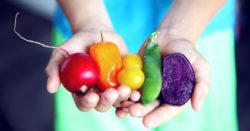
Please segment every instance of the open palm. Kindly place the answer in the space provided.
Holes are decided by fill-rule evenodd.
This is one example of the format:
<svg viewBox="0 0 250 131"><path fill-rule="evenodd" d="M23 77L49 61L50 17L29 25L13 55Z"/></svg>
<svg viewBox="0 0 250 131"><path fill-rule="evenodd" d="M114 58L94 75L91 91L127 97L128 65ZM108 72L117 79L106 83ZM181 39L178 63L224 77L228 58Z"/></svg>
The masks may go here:
<svg viewBox="0 0 250 131"><path fill-rule="evenodd" d="M75 34L69 40L62 44L59 48L54 50L51 57L46 69L46 72L48 76L47 88L50 93L53 93L57 91L61 83L60 84L59 73L59 68L60 66L64 61L67 57L67 54L63 51L59 49L63 49L66 50L69 54L78 53L76 52L88 53L89 47L94 43L102 42L101 41L101 36L100 31L83 31ZM126 100L130 97L131 91L129 87L123 86L121 86L116 89L110 88L104 91L102 91L97 87L93 87L85 93L83 94L72 94L75 102L80 111L88 111L94 108L98 111L103 112L104 112L108 111L110 107L114 104L118 106L120 101ZM127 49L121 37L115 33L110 31L104 31L102 32L103 36L103 41L106 42L111 42L116 43L122 55L126 54L127 53Z"/></svg>
<svg viewBox="0 0 250 131"><path fill-rule="evenodd" d="M161 53L163 57L169 54L177 53L181 53L185 55L191 63L195 73L195 86L191 101L192 106L195 111L200 111L205 97L208 93L210 80L210 66L197 50L195 49L194 45L190 42L188 40L176 37L171 37L174 38L170 40L171 36L167 36L159 35L158 39L157 40L159 44L161 51ZM174 106L167 104L160 104L159 100L156 100L156 101L149 104L145 106L140 103L134 103L129 101L123 102L123 106L127 108L128 108L128 112L123 110L117 110L117 116L119 117L123 117L128 113L131 115L131 116L138 117L143 117L143 122L146 127L155 127L160 125L172 119L176 116L182 112L185 107L186 104L182 106ZM141 49L141 53L143 53L144 45Z"/></svg>

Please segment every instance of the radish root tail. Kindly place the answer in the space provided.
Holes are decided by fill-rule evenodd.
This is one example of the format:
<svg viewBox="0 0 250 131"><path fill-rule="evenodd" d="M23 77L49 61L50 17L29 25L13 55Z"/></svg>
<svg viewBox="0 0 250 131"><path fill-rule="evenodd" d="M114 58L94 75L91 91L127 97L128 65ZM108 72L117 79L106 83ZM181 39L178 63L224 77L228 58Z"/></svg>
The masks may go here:
<svg viewBox="0 0 250 131"><path fill-rule="evenodd" d="M17 18L20 13L21 12L17 12L15 16L14 28L14 32L18 37L27 42L30 43L36 44L46 48L56 49L58 47L52 46L50 46L39 42L28 39L24 37L19 33L16 31L16 28Z"/></svg>

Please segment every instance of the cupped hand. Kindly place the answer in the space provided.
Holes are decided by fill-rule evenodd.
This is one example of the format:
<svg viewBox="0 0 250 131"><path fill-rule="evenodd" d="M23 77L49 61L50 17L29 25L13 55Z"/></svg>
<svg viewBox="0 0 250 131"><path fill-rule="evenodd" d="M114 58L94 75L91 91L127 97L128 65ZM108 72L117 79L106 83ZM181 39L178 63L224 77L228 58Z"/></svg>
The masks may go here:
<svg viewBox="0 0 250 131"><path fill-rule="evenodd" d="M56 49L53 52L49 62L46 68L46 72L48 77L47 88L48 92L55 93L58 89L61 83L59 77L59 70L60 66L64 61L67 57L67 53L59 49L64 49L70 54L81 52L84 53L88 53L89 47L94 43L101 42L101 36L100 31L94 30L90 30L88 31L81 31L73 35L73 37L68 40L61 45ZM103 112L107 112L112 105L119 106L120 102L128 99L131 95L131 91L129 87L125 86L121 86L116 89L110 88L102 92L98 87L91 87L89 90L82 94L72 94L76 105L81 111L88 111L94 108L98 111ZM122 56L127 53L127 48L124 43L121 37L112 31L102 31L103 37L103 42L114 42L118 47Z"/></svg>
<svg viewBox="0 0 250 131"><path fill-rule="evenodd" d="M206 60L202 56L195 48L194 44L184 38L177 36L173 36L166 34L160 32L159 37L158 35L157 41L159 44L161 51L162 57L170 54L177 53L181 53L185 55L190 62L194 70L195 74L195 85L193 94L191 100L192 108L196 111L200 111L205 98L208 93L209 89L210 79L210 67ZM136 103L129 101L123 102L122 107L127 107L129 110L125 110L117 109L116 112L118 117L124 117L128 113L134 117L143 117L143 124L147 127L153 128L158 126L166 122L171 120L183 111L188 103L182 106L175 106L167 104L160 104L159 100L155 100L157 101L151 103L147 105L143 105L140 103ZM143 54L144 45L142 47L140 53Z"/></svg>

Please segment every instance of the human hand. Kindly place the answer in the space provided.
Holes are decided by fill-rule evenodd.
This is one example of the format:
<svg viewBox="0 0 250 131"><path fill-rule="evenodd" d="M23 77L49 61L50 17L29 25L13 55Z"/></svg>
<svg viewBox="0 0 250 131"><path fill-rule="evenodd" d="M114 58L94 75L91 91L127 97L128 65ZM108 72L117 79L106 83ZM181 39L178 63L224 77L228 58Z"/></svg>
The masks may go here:
<svg viewBox="0 0 250 131"><path fill-rule="evenodd" d="M169 54L177 53L181 53L185 55L191 63L195 73L195 86L191 101L192 106L195 111L200 111L205 97L208 93L210 80L210 66L197 50L195 48L193 44L186 39L179 36L175 36L167 34L160 33L157 39L160 47L162 56L165 56ZM123 117L129 114L134 117L143 117L143 122L146 127L152 127L150 128L156 127L172 119L179 114L185 109L186 104L182 106L175 106L167 104L160 104L160 100L156 100L156 101L151 103L147 105L143 105L140 103L136 103L128 101L122 103L122 107L129 109L127 111L118 109L117 108L116 113L118 117ZM142 47L140 53L143 54L144 45Z"/></svg>
<svg viewBox="0 0 250 131"><path fill-rule="evenodd" d="M126 86L121 86L116 89L110 88L102 92L98 87L92 87L86 92L82 94L72 94L76 105L81 111L88 111L94 108L98 111L103 112L108 111L110 107L114 104L118 107L120 102L126 100L130 97L137 96L132 94L130 88ZM100 31L94 30L84 30L76 33L69 40L62 44L59 48L66 50L69 54L78 53L76 52L88 53L89 48L93 43L97 43L101 41ZM59 70L60 65L62 64L67 57L67 54L61 50L55 49L52 54L51 58L46 68L46 72L48 76L47 89L50 93L55 93L58 89L60 85ZM127 49L121 37L115 33L111 29L111 31L102 31L103 37L103 41L112 42L116 43L122 55L127 54Z"/></svg>

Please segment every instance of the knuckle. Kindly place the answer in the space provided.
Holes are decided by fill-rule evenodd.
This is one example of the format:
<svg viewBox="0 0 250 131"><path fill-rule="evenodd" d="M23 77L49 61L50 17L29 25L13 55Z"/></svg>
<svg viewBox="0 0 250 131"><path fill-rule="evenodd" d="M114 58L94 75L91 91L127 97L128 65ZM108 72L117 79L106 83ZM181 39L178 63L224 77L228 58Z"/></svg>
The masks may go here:
<svg viewBox="0 0 250 131"><path fill-rule="evenodd" d="M115 89L111 88L107 90L102 94L102 98L105 103L112 103L116 101L119 97L119 94Z"/></svg>
<svg viewBox="0 0 250 131"><path fill-rule="evenodd" d="M103 94L102 97L102 103L106 105L108 105L108 104L113 102L112 97L111 99L110 95L106 94Z"/></svg>
<svg viewBox="0 0 250 131"><path fill-rule="evenodd" d="M131 92L131 89L129 87L125 86L120 86L122 87L117 88L117 90L119 93L120 97L125 98L123 97L127 97Z"/></svg>
<svg viewBox="0 0 250 131"><path fill-rule="evenodd" d="M45 72L48 77L50 73L50 66L49 65L45 68Z"/></svg>
<svg viewBox="0 0 250 131"><path fill-rule="evenodd" d="M79 102L76 104L78 109L83 112L86 112L90 110L92 108L89 108L85 105L87 104L83 102Z"/></svg>

